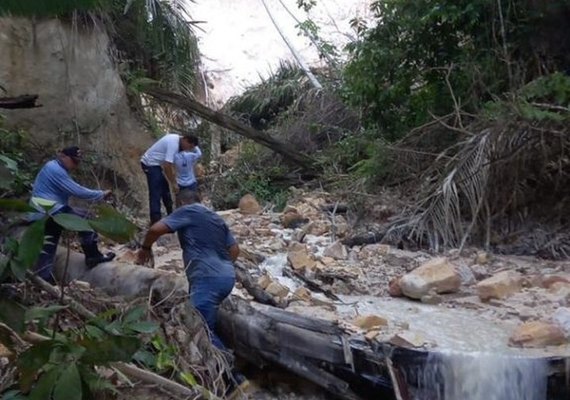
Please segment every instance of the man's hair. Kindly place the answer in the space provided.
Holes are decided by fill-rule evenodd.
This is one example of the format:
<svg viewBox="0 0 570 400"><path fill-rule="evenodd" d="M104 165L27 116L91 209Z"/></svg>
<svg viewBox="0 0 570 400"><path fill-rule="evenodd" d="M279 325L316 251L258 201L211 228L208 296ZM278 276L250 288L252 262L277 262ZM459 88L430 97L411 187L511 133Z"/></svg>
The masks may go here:
<svg viewBox="0 0 570 400"><path fill-rule="evenodd" d="M193 135L187 134L188 135L184 135L183 138L184 139L195 146L198 146L199 140L197 137Z"/></svg>
<svg viewBox="0 0 570 400"><path fill-rule="evenodd" d="M199 203L201 202L201 198L198 192L188 189L182 189L176 196L176 202L178 207L188 204Z"/></svg>

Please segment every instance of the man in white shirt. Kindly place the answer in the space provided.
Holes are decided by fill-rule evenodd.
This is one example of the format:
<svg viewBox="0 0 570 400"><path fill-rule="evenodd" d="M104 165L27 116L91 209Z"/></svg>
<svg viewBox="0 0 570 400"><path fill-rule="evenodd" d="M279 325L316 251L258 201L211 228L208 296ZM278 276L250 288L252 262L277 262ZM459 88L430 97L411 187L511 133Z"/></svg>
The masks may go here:
<svg viewBox="0 0 570 400"><path fill-rule="evenodd" d="M176 176L179 189L180 190L188 189L187 190L197 191L198 185L194 170L194 166L203 154L198 146L198 138L194 136L190 137L193 148L189 151L183 151L176 154L174 159L176 168Z"/></svg>
<svg viewBox="0 0 570 400"><path fill-rule="evenodd" d="M189 135L185 136L181 136L177 134L170 133L165 135L151 146L144 154L141 159L141 166L147 178L149 194L149 204L151 225L161 219L161 200L165 207L167 214L171 213L173 208L173 204L171 192L178 193L178 186L176 180L176 172L174 164L174 159L176 154L182 151L188 151L194 148L193 141L194 136Z"/></svg>

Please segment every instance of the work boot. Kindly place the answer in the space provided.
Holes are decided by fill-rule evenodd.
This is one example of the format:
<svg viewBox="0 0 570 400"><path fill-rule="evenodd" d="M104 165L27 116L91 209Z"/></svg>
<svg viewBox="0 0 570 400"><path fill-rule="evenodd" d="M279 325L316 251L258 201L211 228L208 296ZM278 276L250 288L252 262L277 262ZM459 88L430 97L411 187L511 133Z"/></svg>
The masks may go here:
<svg viewBox="0 0 570 400"><path fill-rule="evenodd" d="M96 241L91 241L87 243L82 243L82 247L85 257L85 261L88 268L92 268L101 263L108 262L114 259L116 255L112 252L108 252L105 256L99 251L98 246Z"/></svg>
<svg viewBox="0 0 570 400"><path fill-rule="evenodd" d="M101 252L100 254L93 257L86 257L85 261L88 268L93 268L97 265L101 263L109 262L115 258L116 254L112 252L108 252L105 256Z"/></svg>

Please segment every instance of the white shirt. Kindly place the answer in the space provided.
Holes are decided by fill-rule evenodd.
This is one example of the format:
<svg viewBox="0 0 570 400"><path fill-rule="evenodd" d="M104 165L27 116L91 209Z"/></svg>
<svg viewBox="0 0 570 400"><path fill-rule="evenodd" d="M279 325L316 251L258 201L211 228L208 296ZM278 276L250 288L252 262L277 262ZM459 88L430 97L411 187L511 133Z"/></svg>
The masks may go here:
<svg viewBox="0 0 570 400"><path fill-rule="evenodd" d="M151 146L144 154L141 159L141 162L147 166L160 166L165 162L174 163L174 157L180 150L180 135L176 134L166 134Z"/></svg>
<svg viewBox="0 0 570 400"><path fill-rule="evenodd" d="M194 166L198 160L203 155L200 149L197 145L193 151L183 151L176 154L174 159L177 173L176 179L179 186L189 186L196 182L194 171Z"/></svg>

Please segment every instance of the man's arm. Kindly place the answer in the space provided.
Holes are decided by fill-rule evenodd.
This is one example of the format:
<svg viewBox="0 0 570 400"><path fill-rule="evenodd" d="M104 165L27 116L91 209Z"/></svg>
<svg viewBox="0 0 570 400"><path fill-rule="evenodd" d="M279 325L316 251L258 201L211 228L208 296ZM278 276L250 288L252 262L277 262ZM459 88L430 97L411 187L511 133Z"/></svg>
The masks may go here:
<svg viewBox="0 0 570 400"><path fill-rule="evenodd" d="M202 153L200 148L198 147L200 146L195 146L193 150L194 156L196 161L202 157Z"/></svg>
<svg viewBox="0 0 570 400"><path fill-rule="evenodd" d="M230 246L228 250L232 262L235 262L237 259L239 255L240 251L239 247L237 243L236 243L231 246Z"/></svg>
<svg viewBox="0 0 570 400"><path fill-rule="evenodd" d="M144 264L149 261L152 257L152 246L160 236L172 232L168 226L162 221L159 221L152 225L146 234L142 244L141 248L137 254L137 264Z"/></svg>
<svg viewBox="0 0 570 400"><path fill-rule="evenodd" d="M169 162L165 162L164 164L163 162L163 170L171 188L174 193L178 192L178 186L176 180L176 173L175 166L173 163Z"/></svg>
<svg viewBox="0 0 570 400"><path fill-rule="evenodd" d="M110 191L97 190L93 190L85 187L81 185L74 181L69 174L62 171L61 173L57 173L51 176L50 178L61 191L66 193L77 198L85 200L101 200L109 195Z"/></svg>

